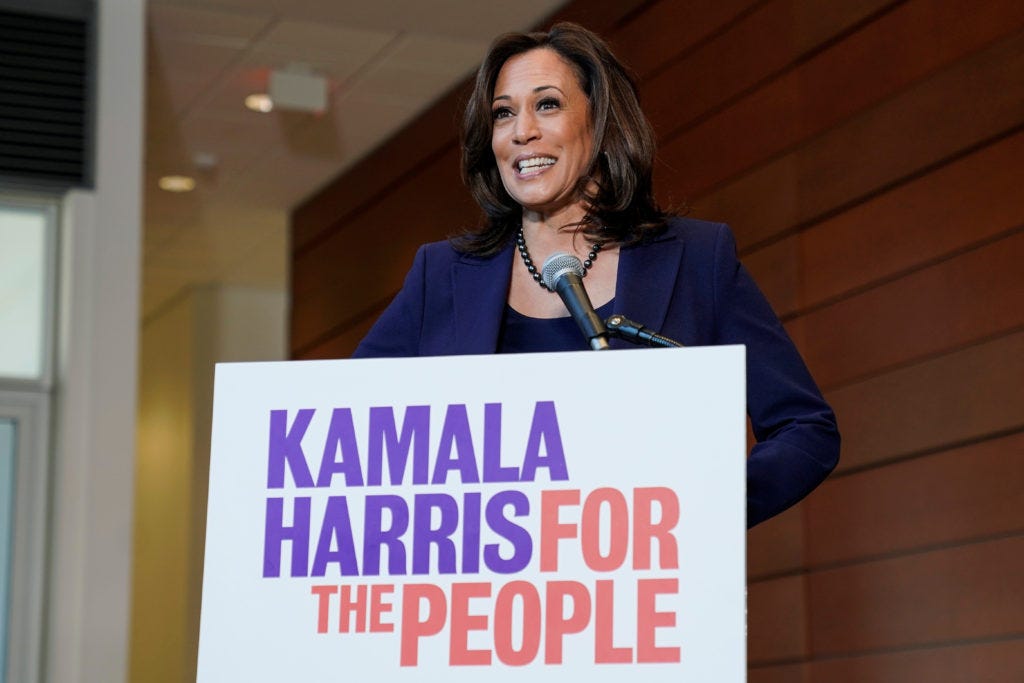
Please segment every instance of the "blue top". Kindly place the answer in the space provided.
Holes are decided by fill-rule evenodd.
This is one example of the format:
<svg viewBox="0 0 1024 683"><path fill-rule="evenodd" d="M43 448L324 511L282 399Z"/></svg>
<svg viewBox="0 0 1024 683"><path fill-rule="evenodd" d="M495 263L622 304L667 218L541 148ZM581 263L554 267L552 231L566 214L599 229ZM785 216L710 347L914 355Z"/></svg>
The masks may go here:
<svg viewBox="0 0 1024 683"><path fill-rule="evenodd" d="M756 442L747 460L747 524L751 526L793 505L819 484L838 463L840 439L834 414L821 395L793 343L748 272L737 259L734 238L726 225L685 218L672 218L663 233L644 243L620 248L614 310L688 346L745 344L747 365L747 409ZM386 357L488 354L498 351L514 259L518 258L512 243L494 256L481 257L460 253L445 241L421 246L401 290L357 348L354 357ZM612 338L611 349L638 348L626 341Z"/></svg>
<svg viewBox="0 0 1024 683"><path fill-rule="evenodd" d="M569 316L547 319L530 317L518 312L510 306L506 306L498 343L497 353L553 352L589 350L590 346L573 318ZM598 315L603 321L614 313L614 298L595 310Z"/></svg>

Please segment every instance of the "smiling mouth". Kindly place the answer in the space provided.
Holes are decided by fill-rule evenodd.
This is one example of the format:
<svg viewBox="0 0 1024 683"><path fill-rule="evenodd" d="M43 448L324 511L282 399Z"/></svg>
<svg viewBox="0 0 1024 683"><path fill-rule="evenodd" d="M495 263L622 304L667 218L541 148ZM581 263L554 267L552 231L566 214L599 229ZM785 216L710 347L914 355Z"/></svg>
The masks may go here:
<svg viewBox="0 0 1024 683"><path fill-rule="evenodd" d="M533 157L521 160L516 163L515 167L518 173L523 174L529 173L534 171L538 171L556 164L556 159L551 157L542 157Z"/></svg>

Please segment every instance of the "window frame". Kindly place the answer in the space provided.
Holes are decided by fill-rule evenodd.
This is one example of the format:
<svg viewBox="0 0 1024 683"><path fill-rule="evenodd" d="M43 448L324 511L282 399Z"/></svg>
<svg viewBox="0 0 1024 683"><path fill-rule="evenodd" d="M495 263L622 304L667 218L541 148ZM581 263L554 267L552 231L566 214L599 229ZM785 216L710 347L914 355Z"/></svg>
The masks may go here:
<svg viewBox="0 0 1024 683"><path fill-rule="evenodd" d="M40 212L44 218L44 243L43 322L40 373L35 379L0 375L0 418L15 422L15 439L8 601L0 610L6 609L6 671L0 671L0 682L41 682L46 598L49 573L49 519L52 495L50 479L52 469L53 397L56 369L56 338L59 321L58 301L59 279L61 197L56 195L17 193L0 188L0 207Z"/></svg>

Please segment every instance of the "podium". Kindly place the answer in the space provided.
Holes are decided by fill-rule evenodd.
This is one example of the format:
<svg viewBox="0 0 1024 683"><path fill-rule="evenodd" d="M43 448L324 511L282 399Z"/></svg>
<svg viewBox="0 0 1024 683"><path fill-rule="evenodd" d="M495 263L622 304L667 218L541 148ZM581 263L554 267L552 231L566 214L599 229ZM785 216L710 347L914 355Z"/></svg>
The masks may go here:
<svg viewBox="0 0 1024 683"><path fill-rule="evenodd" d="M734 683L745 680L745 414L744 347L728 346L619 352L222 364L216 370L198 683L366 680L405 681L565 681L618 681L635 674L647 681Z"/></svg>

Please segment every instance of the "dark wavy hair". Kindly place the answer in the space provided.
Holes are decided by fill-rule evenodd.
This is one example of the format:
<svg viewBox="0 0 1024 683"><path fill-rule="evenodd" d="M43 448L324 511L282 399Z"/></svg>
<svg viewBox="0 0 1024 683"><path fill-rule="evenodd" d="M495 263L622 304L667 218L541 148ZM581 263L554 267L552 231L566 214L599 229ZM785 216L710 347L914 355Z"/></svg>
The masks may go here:
<svg viewBox="0 0 1024 683"><path fill-rule="evenodd" d="M586 208L586 217L575 227L593 241L629 245L663 230L667 216L658 206L653 198L652 171L655 149L654 131L640 108L637 88L633 77L600 37L582 26L567 22L554 24L548 32L502 34L493 42L476 75L475 84L465 108L462 130L462 178L486 216L486 223L454 239L457 249L482 256L494 254L508 244L520 226L523 208L505 191L491 146L493 92L499 72L509 58L540 48L551 49L561 56L574 71L587 98L593 134L592 155L585 174L578 181L577 190Z"/></svg>

